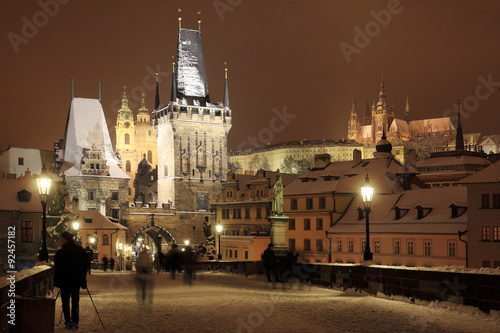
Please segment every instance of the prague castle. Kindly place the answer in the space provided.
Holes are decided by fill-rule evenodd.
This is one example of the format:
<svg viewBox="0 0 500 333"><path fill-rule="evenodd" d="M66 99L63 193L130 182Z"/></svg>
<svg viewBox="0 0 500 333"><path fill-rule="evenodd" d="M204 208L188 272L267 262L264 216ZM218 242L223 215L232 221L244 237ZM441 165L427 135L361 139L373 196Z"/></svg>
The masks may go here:
<svg viewBox="0 0 500 333"><path fill-rule="evenodd" d="M416 139L443 136L451 136L456 134L455 128L449 117L438 118L417 120L411 120L409 102L407 96L404 119L396 119L394 106L389 103L386 97L384 81L382 76L378 103L374 101L371 110L367 101L365 113L362 120L358 114L355 100L353 100L350 116L348 123L348 139L354 140L359 143L374 143L383 135L384 129L389 140L400 140L407 141Z"/></svg>

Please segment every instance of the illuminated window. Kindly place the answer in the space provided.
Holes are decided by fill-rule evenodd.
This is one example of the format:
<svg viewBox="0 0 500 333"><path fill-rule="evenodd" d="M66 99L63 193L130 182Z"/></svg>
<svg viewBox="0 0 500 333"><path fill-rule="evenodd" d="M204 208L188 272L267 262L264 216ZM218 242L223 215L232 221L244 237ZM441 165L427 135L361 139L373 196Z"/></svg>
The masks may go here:
<svg viewBox="0 0 500 333"><path fill-rule="evenodd" d="M488 226L483 226L482 229L482 241L490 241L490 227Z"/></svg>
<svg viewBox="0 0 500 333"><path fill-rule="evenodd" d="M26 242L33 242L33 222L31 221L21 221L21 242L25 243Z"/></svg>

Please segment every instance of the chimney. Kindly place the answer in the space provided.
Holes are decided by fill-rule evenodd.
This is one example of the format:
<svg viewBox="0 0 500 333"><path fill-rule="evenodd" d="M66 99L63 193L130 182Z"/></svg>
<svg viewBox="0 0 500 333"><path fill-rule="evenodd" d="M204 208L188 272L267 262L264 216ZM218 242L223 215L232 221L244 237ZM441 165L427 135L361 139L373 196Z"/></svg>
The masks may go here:
<svg viewBox="0 0 500 333"><path fill-rule="evenodd" d="M357 166L361 161L362 159L362 155L361 150L355 149L353 151L353 166Z"/></svg>
<svg viewBox="0 0 500 333"><path fill-rule="evenodd" d="M103 199L100 203L100 213L104 216L106 216L106 203Z"/></svg>
<svg viewBox="0 0 500 333"><path fill-rule="evenodd" d="M314 156L314 168L317 169L323 169L331 163L331 156L328 154L318 154Z"/></svg>

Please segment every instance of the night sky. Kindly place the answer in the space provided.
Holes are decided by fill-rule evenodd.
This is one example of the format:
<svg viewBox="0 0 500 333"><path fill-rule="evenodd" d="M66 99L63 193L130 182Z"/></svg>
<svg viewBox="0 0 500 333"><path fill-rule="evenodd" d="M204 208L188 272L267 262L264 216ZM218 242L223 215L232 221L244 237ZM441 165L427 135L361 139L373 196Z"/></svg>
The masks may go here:
<svg viewBox="0 0 500 333"><path fill-rule="evenodd" d="M233 126L228 139L229 148L252 147L247 137L254 136L258 145L296 139L338 139L347 137L347 125L353 94L362 117L367 97L370 102L378 98L380 76L384 75L387 98L394 105L397 118L403 118L406 94L409 94L412 119L435 118L449 115L457 99L463 100L469 109L462 113L465 133L499 134L500 80L500 48L499 43L500 1L438 1L434 0L368 1L300 1L226 0L206 1L59 0L58 12L51 6L51 16L42 14L43 8L35 1L8 0L0 2L1 55L2 72L1 76L2 120L0 127L0 148L17 147L52 149L53 142L63 137L71 96L71 78L75 79L75 97L98 98L98 80L102 85L102 102L113 142L115 121L124 84L131 95L130 103L136 115L141 91L145 91L147 107L152 111L154 102L153 73L160 70L160 100L166 104L170 98L172 57L175 53L178 30L177 9L182 7L183 27L197 29L197 11L202 11L202 35L211 101L223 101L224 61L228 62L230 99L233 112ZM285 109L290 116L285 127L272 118ZM356 39L357 31L367 32L369 37ZM39 25L35 32L26 27L34 22ZM373 18L381 11L378 22ZM43 4L57 0L41 0Z"/></svg>

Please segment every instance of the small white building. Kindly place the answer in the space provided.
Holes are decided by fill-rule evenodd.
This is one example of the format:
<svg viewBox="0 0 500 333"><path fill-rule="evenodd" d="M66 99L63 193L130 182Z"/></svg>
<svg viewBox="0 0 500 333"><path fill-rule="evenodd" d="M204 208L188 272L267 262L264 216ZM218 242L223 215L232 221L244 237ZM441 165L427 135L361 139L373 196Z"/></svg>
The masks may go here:
<svg viewBox="0 0 500 333"><path fill-rule="evenodd" d="M33 174L40 174L41 170L44 164L49 170L51 166L53 158L53 152L51 151L29 148L10 147L0 155L0 176L5 176L9 174L15 174L17 178L23 176L28 169Z"/></svg>
<svg viewBox="0 0 500 333"><path fill-rule="evenodd" d="M483 170L462 180L458 183L467 187L468 217L467 224L467 228L469 267L477 268L482 267L500 267L500 162L496 162Z"/></svg>

